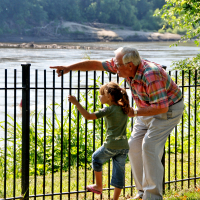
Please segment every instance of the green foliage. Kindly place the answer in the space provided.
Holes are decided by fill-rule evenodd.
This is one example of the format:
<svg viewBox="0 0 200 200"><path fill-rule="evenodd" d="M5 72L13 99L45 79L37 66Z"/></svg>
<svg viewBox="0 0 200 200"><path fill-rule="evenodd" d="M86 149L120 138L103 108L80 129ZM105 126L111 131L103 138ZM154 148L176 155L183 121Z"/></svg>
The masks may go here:
<svg viewBox="0 0 200 200"><path fill-rule="evenodd" d="M26 34L28 29L41 27L45 27L53 21L57 21L61 22L63 21L86 22L95 22L115 24L120 24L126 26L130 26L139 31L141 27L149 30L156 30L162 27L163 23L160 23L160 17L154 17L153 12L164 4L164 0L155 0L150 2L146 0L145 1L137 0L97 0L93 1L87 0L42 0L20 0L16 1L10 0L0 0L0 25L2 30L4 34L12 34L16 33L21 34Z"/></svg>
<svg viewBox="0 0 200 200"><path fill-rule="evenodd" d="M200 113L199 109L200 103L200 88L196 86L200 84L200 54L197 54L197 56L193 58L187 58L183 60L173 62L172 66L174 70L180 70L180 74L178 76L178 85L182 87L182 92L184 96L184 101L185 107L183 115L181 122L177 127L177 132L174 131L170 136L166 144L166 152L175 154L177 151L177 159L183 162L188 162L188 168L191 167L197 166L199 165L198 161L191 160L189 156L200 149L199 136L197 133L200 127ZM162 29L168 29L167 32L172 32L176 31L178 33L184 34L179 42L173 45L177 45L181 42L186 42L194 38L194 42L197 46L199 45L200 29L199 22L200 24L200 2L195 0L168 0L161 10L160 14L165 21L165 25ZM179 153L183 154L184 152L184 157L179 156ZM178 173L174 175L178 178ZM187 85L194 86L192 87L187 87ZM190 176L196 176L191 174L190 174ZM195 140L197 142L195 145ZM171 165L168 166L171 168Z"/></svg>
<svg viewBox="0 0 200 200"><path fill-rule="evenodd" d="M11 29L16 31L16 29L18 33L22 33L24 29L25 26L28 27L27 25L39 25L46 20L46 12L44 11L42 6L39 1L34 0L28 1L30 0L24 0L12 1L4 0L0 2L0 16L1 20L0 23L1 27L5 30L3 31L6 32Z"/></svg>
<svg viewBox="0 0 200 200"><path fill-rule="evenodd" d="M179 42L183 41L187 41L192 39L195 38L195 42L198 47L199 42L200 32L200 25L199 27L200 19L200 1L192 0L184 1L186 0L168 0L161 10L160 13L161 17L166 21L166 23L172 26L172 28L178 27L182 29L186 30L186 34L183 36Z"/></svg>
<svg viewBox="0 0 200 200"><path fill-rule="evenodd" d="M134 24L132 26L133 30L137 31L141 30L141 24L137 19L135 16Z"/></svg>
<svg viewBox="0 0 200 200"><path fill-rule="evenodd" d="M173 27L175 28L171 28L171 27L163 29L163 28L158 30L159 33L166 33L164 32L170 33L184 35L186 34L187 30L186 28L181 28L177 26Z"/></svg>
<svg viewBox="0 0 200 200"><path fill-rule="evenodd" d="M200 1L192 0L168 0L157 15L161 15L161 17L165 20L166 24L168 24L172 27L169 27L166 31L175 33L175 32L179 33L184 34L181 38L177 43L173 44L177 46L180 42L186 42L193 39L196 46L199 46L200 32ZM189 71L189 70L199 70L200 68L200 54L197 54L197 56L193 58L186 58L186 59L174 62L173 63L172 67L176 70L185 70L188 75ZM168 26L164 26L163 29L164 29ZM194 75L194 71L193 71L193 75Z"/></svg>
<svg viewBox="0 0 200 200"><path fill-rule="evenodd" d="M176 26L173 30L173 33L177 34L184 35L186 34L187 30L186 28L181 28Z"/></svg>
<svg viewBox="0 0 200 200"><path fill-rule="evenodd" d="M159 29L158 32L164 34L165 32L163 29Z"/></svg>
<svg viewBox="0 0 200 200"><path fill-rule="evenodd" d="M200 138L196 131L200 129L200 110L198 109L200 106L200 70L196 70L199 68L200 53L197 57L191 59L189 58L182 61L177 61L172 64L175 65L174 70L179 70L178 76L177 83L182 89L182 93L184 98L184 104L185 108L183 114L182 120L177 127L177 132L174 131L170 136L170 140L167 141L166 145L166 149L172 153L178 152L179 153L188 153L188 151L194 152L194 148L196 145L197 150L200 149ZM168 148L170 141L170 151ZM183 142L183 148L182 145L182 140ZM175 140L177 136L177 141ZM195 141L197 141L196 143L195 145Z"/></svg>
<svg viewBox="0 0 200 200"><path fill-rule="evenodd" d="M198 56L191 58L187 58L183 60L178 61L174 61L173 64L174 68L172 69L177 70L185 70L187 74L188 72L188 70L200 70L200 53L198 54L196 55ZM198 72L199 74L199 71ZM194 76L194 73L193 74Z"/></svg>
<svg viewBox="0 0 200 200"><path fill-rule="evenodd" d="M78 166L81 168L87 167L87 169L91 169L91 160L93 151L101 146L105 138L105 125L102 126L102 119L92 120L86 121L84 117L78 112L75 106L71 103L71 112L70 114L71 118L69 118L69 110L63 110L63 147L62 151L63 155L63 171L68 171L69 165L74 167ZM30 175L34 175L35 171L35 162L36 164L36 175L44 175L44 169L47 174L52 172L52 167L54 167L54 172L60 171L61 165L61 131L62 127L60 115L54 112L54 122L51 116L44 119L44 115L41 110L37 115L37 125L35 122L35 112L31 113L30 126ZM14 119L8 115L9 121L7 125L7 131L8 135L7 142L7 178L12 177L14 164ZM90 112L94 112L94 108L97 110L101 109L101 104L98 97L100 91L91 89L87 94L83 93L80 93L80 103L86 103L86 94L88 98L87 105L87 110ZM22 135L22 130L21 123L16 122L16 128L16 159L15 163L16 171L16 178L21 177L21 173ZM0 166L0 176L3 180L4 160L4 148L3 145L0 149ZM53 113L53 105L49 105L46 109L46 112ZM59 111L61 107L61 104L55 104L55 110ZM5 130L5 122L0 122L0 128ZM97 84L101 84L98 76ZM130 137L130 132L128 129L128 137ZM3 138L1 142L5 142ZM87 125L87 133L86 130L86 123ZM37 128L37 136L36 133L36 126ZM93 102L94 98L96 102ZM86 148L88 152L85 152ZM37 158L35 161L35 155ZM52 159L54 155L54 159Z"/></svg>
<svg viewBox="0 0 200 200"><path fill-rule="evenodd" d="M44 137L44 124L40 122L37 126L37 174L40 175L44 173L44 151L46 151L45 162L46 162L45 167L46 173L52 172L52 154L54 154L54 172L59 171L61 163L61 121L55 112L54 117L55 118L54 125L55 127L53 131L53 122L51 117L47 117L46 122L46 137ZM71 110L71 119L69 119L69 115L69 110L64 110L63 125L63 155L64 161L63 166L63 170L67 172L69 165L69 145L71 146L70 161L70 166L77 166L77 153L79 153L79 166L85 166L85 122L84 118L80 114L78 120L77 117L77 112L74 105L72 105ZM32 113L30 128L30 175L34 174L35 156L35 143L36 139L35 130L35 123L34 119L35 113ZM14 139L13 133L14 127L13 123L9 123L8 134L8 141L7 155L8 163L7 168L8 174L12 174L13 168L13 162L8 162L13 160L13 147ZM19 177L21 172L21 154L22 148L21 139L22 133L21 124L17 123L16 142L17 150L16 169L17 173L17 177ZM93 152L92 144L93 138L93 131L91 128L87 130L87 155L88 167L90 167L91 160L91 156ZM99 132L101 129L101 124L100 120L96 120L95 127L97 133L95 137L99 138ZM37 116L38 121L44 121L44 116L39 112ZM88 110L93 110L93 103L88 102ZM52 105L48 105L47 112L52 110ZM3 154L0 158L1 163L5 163L3 162ZM85 99L83 95L80 96L83 102ZM1 128L4 129L3 122L1 122ZM53 146L52 145L54 140L54 152L52 152ZM79 137L79 145L77 142L77 137ZM96 145L98 146L101 144L97 141ZM71 125L69 128L69 120L71 121ZM76 126L79 119L79 126L79 127ZM13 121L14 121L12 117L8 117ZM56 104L57 109L60 105ZM72 139L69 142L69 136ZM54 138L52 137L53 133L54 131ZM46 142L46 146L44 146L44 142ZM91 90L90 92L88 95L91 95ZM97 104L96 106L98 109L99 107ZM4 169L2 167L0 171ZM3 170L1 174L3 175ZM3 149L0 150L3 152ZM89 124L92 122L88 122Z"/></svg>

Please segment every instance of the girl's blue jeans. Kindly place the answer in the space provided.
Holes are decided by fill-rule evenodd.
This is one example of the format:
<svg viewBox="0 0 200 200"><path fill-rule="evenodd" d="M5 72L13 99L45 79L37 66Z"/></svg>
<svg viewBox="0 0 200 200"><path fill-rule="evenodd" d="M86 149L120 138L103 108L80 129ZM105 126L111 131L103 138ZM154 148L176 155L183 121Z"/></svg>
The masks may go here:
<svg viewBox="0 0 200 200"><path fill-rule="evenodd" d="M94 152L92 156L92 166L93 170L98 172L102 171L102 165L111 158L112 158L112 162L113 166L111 184L113 186L122 189L125 185L125 163L129 149L110 149L106 148L103 146L102 146Z"/></svg>

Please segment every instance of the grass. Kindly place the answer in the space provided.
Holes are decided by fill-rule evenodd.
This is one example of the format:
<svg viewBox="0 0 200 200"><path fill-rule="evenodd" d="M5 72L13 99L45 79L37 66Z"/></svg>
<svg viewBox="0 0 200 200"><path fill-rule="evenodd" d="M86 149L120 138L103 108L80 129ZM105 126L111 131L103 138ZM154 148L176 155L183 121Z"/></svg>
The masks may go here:
<svg viewBox="0 0 200 200"><path fill-rule="evenodd" d="M87 174L85 174L85 169L78 169L79 175L77 179L77 168L72 167L70 173L70 192L76 191L78 190L82 192L78 193L70 194L70 199L84 199L91 200L93 194L90 192L85 193L85 185L92 184L93 182L93 171L90 169L87 170ZM163 197L165 199L178 199L183 200L196 199L200 199L200 180L197 180L197 187L195 190L193 182L195 181L190 181L191 183L190 188L187 187L188 182L186 180L183 184L183 188L187 189L181 189L181 183L178 181L176 191L174 183L170 184L170 188L168 191L168 184L165 185L165 193ZM57 193L54 197L54 200L59 200L61 195L57 195L60 193L60 172L56 172L54 175L54 184L53 193ZM130 199L136 195L136 188L127 188L121 192L120 200ZM108 163L105 164L103 168L103 187L108 189L108 185L109 179L108 181L109 173L109 168L112 169L112 164L110 161L110 168ZM69 172L63 172L62 177L62 192L67 193L69 190ZM52 194L52 174L50 173L45 176L45 194ZM131 169L129 161L126 165L126 174L125 176L126 186L134 185L134 181L131 177ZM36 187L36 195L43 194L43 176L37 176ZM13 179L9 178L7 181L7 197L13 197ZM112 199L113 194L113 190L104 190L102 195L102 199ZM16 196L21 196L21 179L16 179ZM29 194L34 196L34 176L30 176L30 183ZM3 198L3 181L0 180L0 198ZM62 200L68 200L68 193L62 196ZM99 195L95 194L94 197L95 200L100 199ZM48 196L44 199L50 200L52 196ZM37 200L42 200L42 197L38 197Z"/></svg>

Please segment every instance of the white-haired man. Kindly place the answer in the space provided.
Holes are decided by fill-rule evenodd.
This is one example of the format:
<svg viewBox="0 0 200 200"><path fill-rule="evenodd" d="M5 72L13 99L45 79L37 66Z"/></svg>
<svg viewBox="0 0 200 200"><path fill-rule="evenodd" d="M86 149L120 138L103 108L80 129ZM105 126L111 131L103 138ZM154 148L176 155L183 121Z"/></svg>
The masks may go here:
<svg viewBox="0 0 200 200"><path fill-rule="evenodd" d="M162 67L161 65L142 59L141 58L138 52L135 48L125 47L120 47L115 52L115 58L110 61L103 62L97 61L87 61L81 62L68 66L56 66L50 68L57 69L58 76L61 76L61 72L63 69L63 73L67 73L71 70L80 70L84 71L97 70L108 71L112 73L117 73L121 77L125 78L131 90L133 98L138 109L131 108L129 115L129 117L136 117L132 133L129 142L130 149L129 152L129 157L131 164L134 180L138 193L133 199L153 200L162 199L163 167L161 160L165 143L169 135L180 120L183 112L184 107L182 95L181 91Z"/></svg>

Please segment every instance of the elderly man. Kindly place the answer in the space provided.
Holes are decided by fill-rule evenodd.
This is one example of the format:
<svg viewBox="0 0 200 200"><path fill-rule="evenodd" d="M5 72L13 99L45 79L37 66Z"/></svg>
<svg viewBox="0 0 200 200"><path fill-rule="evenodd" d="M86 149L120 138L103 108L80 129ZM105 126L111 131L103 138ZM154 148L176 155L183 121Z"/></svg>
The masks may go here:
<svg viewBox="0 0 200 200"><path fill-rule="evenodd" d="M181 92L178 86L173 81L171 78L160 65L140 58L138 51L136 49L128 47L120 47L115 52L115 58L110 61L103 62L95 61L87 61L81 62L68 66L56 66L50 68L57 69L58 76L61 76L61 72L63 69L63 73L67 73L71 70L80 70L84 71L97 70L108 71L112 73L117 73L121 77L125 78L131 90L133 98L137 106L137 109L130 108L129 117L136 117L135 123L133 129L129 142L130 149L129 152L129 157L135 183L138 193L133 199L153 200L162 199L163 166L161 160L165 143L169 135L180 120L183 112L184 106Z"/></svg>

